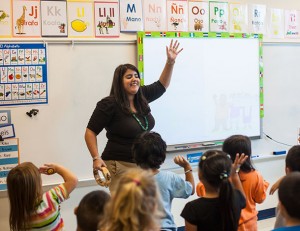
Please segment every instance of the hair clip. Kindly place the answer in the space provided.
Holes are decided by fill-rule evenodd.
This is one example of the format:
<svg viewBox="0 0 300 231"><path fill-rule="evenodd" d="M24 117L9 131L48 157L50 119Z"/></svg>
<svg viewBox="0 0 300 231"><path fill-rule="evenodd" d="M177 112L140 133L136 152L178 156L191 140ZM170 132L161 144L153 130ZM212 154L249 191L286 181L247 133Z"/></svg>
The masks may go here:
<svg viewBox="0 0 300 231"><path fill-rule="evenodd" d="M132 179L133 182L138 186L142 183L140 181L136 179Z"/></svg>
<svg viewBox="0 0 300 231"><path fill-rule="evenodd" d="M231 157L228 153L227 156L230 160L231 158Z"/></svg>
<svg viewBox="0 0 300 231"><path fill-rule="evenodd" d="M228 174L225 172L224 172L220 174L220 179L224 179L228 178Z"/></svg>
<svg viewBox="0 0 300 231"><path fill-rule="evenodd" d="M203 155L201 158L201 160L204 160L202 161L206 160L207 157Z"/></svg>

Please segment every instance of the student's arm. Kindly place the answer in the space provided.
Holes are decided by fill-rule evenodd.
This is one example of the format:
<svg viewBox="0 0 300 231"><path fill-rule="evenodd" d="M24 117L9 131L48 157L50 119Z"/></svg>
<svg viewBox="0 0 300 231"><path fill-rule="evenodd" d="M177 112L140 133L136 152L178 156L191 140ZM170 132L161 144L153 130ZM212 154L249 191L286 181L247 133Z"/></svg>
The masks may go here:
<svg viewBox="0 0 300 231"><path fill-rule="evenodd" d="M184 49L182 48L178 50L180 43L176 40L174 44L173 45L173 40L171 40L169 47L166 47L167 58L167 62L166 63L159 79L159 80L163 86L167 89L170 84L172 74L174 65L178 54Z"/></svg>
<svg viewBox="0 0 300 231"><path fill-rule="evenodd" d="M269 193L269 195L273 195L275 191L279 188L280 183L284 177L284 176L280 178L271 186Z"/></svg>
<svg viewBox="0 0 300 231"><path fill-rule="evenodd" d="M192 185L192 195L194 194L195 190L195 186L194 179L193 175L192 168L187 160L183 157L179 155L177 156L175 156L174 161L176 164L184 168L185 176L185 180L191 183Z"/></svg>
<svg viewBox="0 0 300 231"><path fill-rule="evenodd" d="M51 175L55 173L59 174L64 180L64 185L68 195L76 188L78 181L77 176L71 172L71 171L64 167L60 165L56 164L43 164L45 165L39 168L40 172L45 174L47 175Z"/></svg>
<svg viewBox="0 0 300 231"><path fill-rule="evenodd" d="M197 226L192 224L185 220L185 231L197 231Z"/></svg>
<svg viewBox="0 0 300 231"><path fill-rule="evenodd" d="M239 175L238 174L240 166L244 163L248 156L247 156L244 154L236 154L236 157L232 165L231 174L230 178L232 183L234 187L242 193L245 198L246 198L245 195L240 179Z"/></svg>
<svg viewBox="0 0 300 231"><path fill-rule="evenodd" d="M86 129L85 136L85 140L90 153L93 160L93 169L96 169L101 170L101 167L106 167L106 165L100 156L98 152L97 138L95 133L91 130L87 128Z"/></svg>

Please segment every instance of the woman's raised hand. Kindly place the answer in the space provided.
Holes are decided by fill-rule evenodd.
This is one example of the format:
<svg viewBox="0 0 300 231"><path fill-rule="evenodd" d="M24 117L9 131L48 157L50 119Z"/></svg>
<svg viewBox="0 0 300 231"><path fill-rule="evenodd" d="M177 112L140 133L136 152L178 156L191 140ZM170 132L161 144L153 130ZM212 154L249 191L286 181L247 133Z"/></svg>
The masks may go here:
<svg viewBox="0 0 300 231"><path fill-rule="evenodd" d="M180 44L177 39L173 44L173 38L170 43L169 48L168 46L166 47L167 59L168 59L167 62L169 64L174 64L178 54L183 50L183 48L179 48Z"/></svg>

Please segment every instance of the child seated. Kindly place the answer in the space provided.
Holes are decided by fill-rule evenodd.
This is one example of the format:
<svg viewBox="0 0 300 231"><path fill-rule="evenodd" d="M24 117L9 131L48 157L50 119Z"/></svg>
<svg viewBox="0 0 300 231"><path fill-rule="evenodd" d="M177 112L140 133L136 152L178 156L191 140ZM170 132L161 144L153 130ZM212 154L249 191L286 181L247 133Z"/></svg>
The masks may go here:
<svg viewBox="0 0 300 231"><path fill-rule="evenodd" d="M106 192L101 190L97 190L89 193L84 196L80 202L78 207L75 208L74 212L76 216L77 220L77 231L93 231L100 230L98 226L99 223L102 217L104 212L104 208L105 204L109 201L110 197L110 195Z"/></svg>

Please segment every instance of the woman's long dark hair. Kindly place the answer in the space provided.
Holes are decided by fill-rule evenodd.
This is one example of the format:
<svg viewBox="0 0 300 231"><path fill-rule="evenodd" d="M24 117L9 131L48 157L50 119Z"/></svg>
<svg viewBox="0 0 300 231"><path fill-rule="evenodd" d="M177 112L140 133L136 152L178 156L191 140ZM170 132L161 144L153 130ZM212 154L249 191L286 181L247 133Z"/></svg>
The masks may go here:
<svg viewBox="0 0 300 231"><path fill-rule="evenodd" d="M128 69L129 69L136 72L137 73L139 78L140 78L140 74L138 70L134 65L130 64L122 64L124 65L119 65L115 70L111 89L110 94L110 96L113 96L124 112L130 114L131 112L128 99L124 88L123 81L124 75ZM150 113L150 108L147 101L142 92L140 88L134 98L134 104L139 114L146 115Z"/></svg>
<svg viewBox="0 0 300 231"><path fill-rule="evenodd" d="M228 137L224 142L222 148L223 151L227 153L231 156L232 161L234 161L237 153L241 154L243 153L248 157L244 163L240 166L241 171L248 173L255 169L251 161L251 142L249 138L249 137L242 135L235 135Z"/></svg>
<svg viewBox="0 0 300 231"><path fill-rule="evenodd" d="M222 225L222 231L236 231L238 227L238 219L235 212L235 197L234 190L229 180L231 169L232 162L229 156L225 153L221 151L217 150L209 150L203 154L199 163L199 170L204 180L212 187L219 191L219 200L220 210Z"/></svg>

